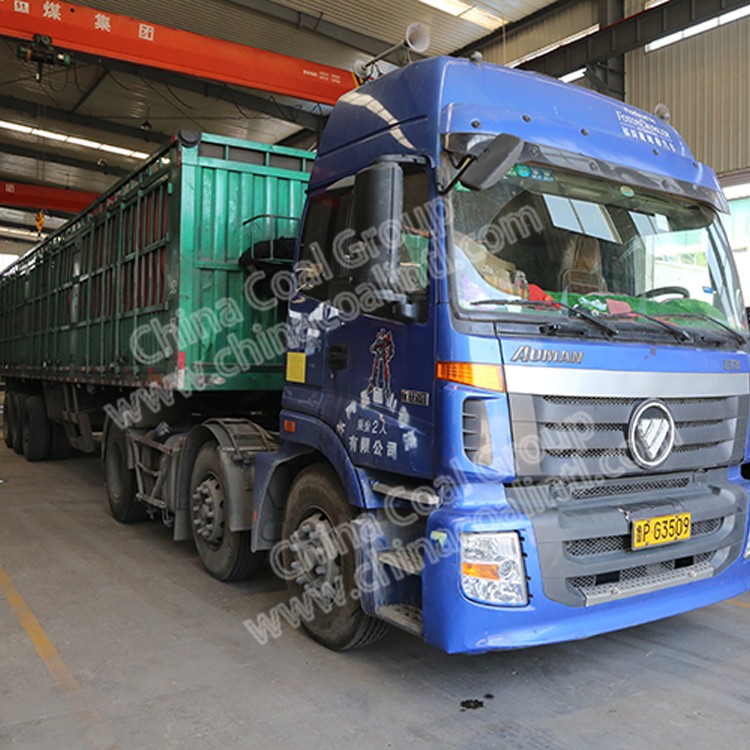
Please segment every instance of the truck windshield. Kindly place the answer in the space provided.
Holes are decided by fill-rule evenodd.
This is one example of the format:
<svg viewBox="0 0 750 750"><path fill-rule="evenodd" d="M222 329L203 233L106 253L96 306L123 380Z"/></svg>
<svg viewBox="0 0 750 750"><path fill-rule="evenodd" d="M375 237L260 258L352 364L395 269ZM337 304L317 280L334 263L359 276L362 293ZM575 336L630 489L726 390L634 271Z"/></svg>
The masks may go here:
<svg viewBox="0 0 750 750"><path fill-rule="evenodd" d="M452 238L449 256L453 272L452 295L459 314L474 317L521 320L571 316L573 308L584 319L612 322L611 326L591 326L597 331L633 332L647 328L653 335L670 336L672 325L681 330L684 342L694 340L694 333L731 337L746 331L743 304L731 252L714 210L702 204L621 184L532 165L518 164L493 188L471 192L459 184L451 193Z"/></svg>

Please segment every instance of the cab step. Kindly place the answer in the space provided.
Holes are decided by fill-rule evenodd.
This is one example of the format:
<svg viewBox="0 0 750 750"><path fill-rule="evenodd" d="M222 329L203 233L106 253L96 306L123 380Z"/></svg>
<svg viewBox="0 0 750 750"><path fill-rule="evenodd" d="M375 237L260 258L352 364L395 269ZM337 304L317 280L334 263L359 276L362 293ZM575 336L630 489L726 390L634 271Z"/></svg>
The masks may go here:
<svg viewBox="0 0 750 750"><path fill-rule="evenodd" d="M419 636L423 634L422 612L420 608L412 605L401 604L383 605L376 610L376 616L380 619L403 630Z"/></svg>
<svg viewBox="0 0 750 750"><path fill-rule="evenodd" d="M422 576L424 566L424 560L422 552L418 550L406 547L389 549L383 551L378 554L378 562L403 571L410 575Z"/></svg>

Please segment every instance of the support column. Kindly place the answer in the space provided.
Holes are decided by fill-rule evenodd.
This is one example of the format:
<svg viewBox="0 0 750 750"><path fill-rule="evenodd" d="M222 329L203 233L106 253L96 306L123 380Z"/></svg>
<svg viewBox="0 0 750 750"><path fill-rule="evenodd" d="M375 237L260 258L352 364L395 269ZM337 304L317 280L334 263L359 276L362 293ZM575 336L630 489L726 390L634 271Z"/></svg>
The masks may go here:
<svg viewBox="0 0 750 750"><path fill-rule="evenodd" d="M589 63L586 67L586 78L597 91L623 101L625 97L625 79L624 54L596 63ZM624 19L624 0L598 0L598 18L601 29Z"/></svg>

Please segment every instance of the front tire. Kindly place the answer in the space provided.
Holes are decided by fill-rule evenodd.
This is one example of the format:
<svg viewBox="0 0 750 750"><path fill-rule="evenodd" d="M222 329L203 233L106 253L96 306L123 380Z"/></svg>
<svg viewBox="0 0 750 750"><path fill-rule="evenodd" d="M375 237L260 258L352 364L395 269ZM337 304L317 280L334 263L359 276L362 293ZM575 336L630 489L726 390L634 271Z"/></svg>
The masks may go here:
<svg viewBox="0 0 750 750"><path fill-rule="evenodd" d="M144 521L148 519L147 507L136 499L137 484L135 471L128 467L127 438L126 434L113 423L108 428L104 457L105 473L108 501L112 516L120 523L134 523Z"/></svg>
<svg viewBox="0 0 750 750"><path fill-rule="evenodd" d="M302 624L312 638L331 650L344 651L369 645L381 639L388 630L388 625L367 615L361 607L359 592L356 583L356 555L351 543L352 535L350 526L356 515L355 509L349 504L338 478L332 469L323 463L303 469L290 490L283 526L283 538L287 543L282 554L285 571L298 571L299 575L287 581L290 595L301 601L314 601L314 617Z"/></svg>
<svg viewBox="0 0 750 750"><path fill-rule="evenodd" d="M229 505L227 476L218 455L218 445L210 440L200 448L193 467L191 483L190 505L192 534L201 561L208 572L216 579L226 582L241 580L249 577L256 571L263 559L263 553L253 553L251 547L251 531L230 531L228 517Z"/></svg>

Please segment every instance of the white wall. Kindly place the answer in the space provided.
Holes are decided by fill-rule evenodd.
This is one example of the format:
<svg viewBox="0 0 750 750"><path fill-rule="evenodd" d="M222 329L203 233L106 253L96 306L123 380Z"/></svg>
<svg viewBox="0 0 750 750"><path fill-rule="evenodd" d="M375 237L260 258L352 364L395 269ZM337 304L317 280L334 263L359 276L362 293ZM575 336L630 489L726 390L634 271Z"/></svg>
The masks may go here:
<svg viewBox="0 0 750 750"><path fill-rule="evenodd" d="M4 270L8 266L13 262L18 259L18 255L14 255L2 254L0 252L0 271Z"/></svg>

